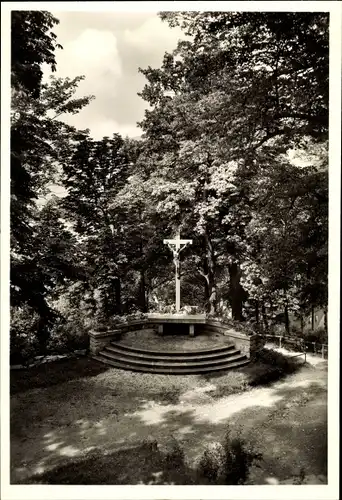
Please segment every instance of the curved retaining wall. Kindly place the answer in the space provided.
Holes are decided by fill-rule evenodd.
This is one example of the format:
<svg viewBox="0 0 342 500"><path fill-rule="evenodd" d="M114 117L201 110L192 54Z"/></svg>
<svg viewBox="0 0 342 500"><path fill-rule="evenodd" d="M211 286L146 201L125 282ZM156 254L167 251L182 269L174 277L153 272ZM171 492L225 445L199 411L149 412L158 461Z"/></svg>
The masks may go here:
<svg viewBox="0 0 342 500"><path fill-rule="evenodd" d="M252 335L248 335L241 332L236 331L231 327L227 325L207 319L205 323L201 329L203 333L208 332L208 333L213 332L219 333L229 338L229 339L235 346L238 349L248 358L249 358L259 350L263 345L261 338L256 334Z"/></svg>
<svg viewBox="0 0 342 500"><path fill-rule="evenodd" d="M237 331L228 326L212 320L206 319L203 323L195 326L199 332L206 333L220 333L229 339L242 354L249 358L263 346L263 342L259 335L248 335ZM144 319L116 325L116 328L108 331L90 331L89 334L90 342L89 349L91 354L95 356L114 340L119 340L126 331L140 330L146 328L152 328L157 329L158 325L154 324L151 320Z"/></svg>
<svg viewBox="0 0 342 500"><path fill-rule="evenodd" d="M128 323L117 324L115 329L104 331L97 331L93 330L89 332L89 350L92 355L97 355L105 346L109 345L111 341L115 340L119 340L123 334L128 331L132 331L149 327L150 328L154 326L148 320L144 319L142 320L132 321Z"/></svg>

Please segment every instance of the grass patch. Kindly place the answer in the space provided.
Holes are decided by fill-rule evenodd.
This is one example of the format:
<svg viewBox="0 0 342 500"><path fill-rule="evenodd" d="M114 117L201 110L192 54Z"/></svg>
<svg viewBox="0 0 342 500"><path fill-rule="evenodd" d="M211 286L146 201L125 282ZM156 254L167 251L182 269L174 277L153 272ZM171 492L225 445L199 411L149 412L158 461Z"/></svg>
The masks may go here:
<svg viewBox="0 0 342 500"><path fill-rule="evenodd" d="M15 370L11 370L10 375L10 392L12 395L29 390L39 388L45 388L63 383L78 378L93 377L107 371L110 368L104 364L98 363L87 357L80 358L64 359L42 364L38 366L25 369Z"/></svg>
<svg viewBox="0 0 342 500"><path fill-rule="evenodd" d="M290 359L275 351L268 349L262 349L249 365L238 370L223 372L216 372L199 375L199 379L208 382L215 380L217 388L209 394L215 399L226 396L243 392L253 387L267 385L282 379L287 375L294 373L302 366L302 358ZM63 359L22 370L12 370L10 374L10 390L12 395L38 388L46 388L64 383L72 380L96 376L104 372L113 373L112 369L104 364L99 363L87 357ZM156 384L148 390L150 396L164 404L178 404L180 392L185 389L190 382L191 376L181 377L184 382L179 382L180 377L170 376L162 376L154 375ZM124 380L130 378L130 372L120 372ZM111 384L113 389L118 386L118 381L113 380ZM145 375L141 373L139 380L143 380Z"/></svg>
<svg viewBox="0 0 342 500"><path fill-rule="evenodd" d="M260 378L276 361L282 369L280 376L301 366L289 367L287 358L265 352L247 367L203 378L199 375L180 376L137 373L112 369L88 358L61 360L27 370L27 376L23 380L22 371L12 372L18 379L14 387L18 392L36 387L47 387L41 391L28 391L11 399L11 471L13 484L230 484L228 474L209 472L198 478L197 463L198 454L203 454L206 444L220 443L229 419L234 431L241 426L242 451L231 446L232 453L241 464L239 471L242 483L247 476L247 484L264 484L264 478L273 474L281 481L296 475L302 465L309 475L326 474L326 374L321 370L306 368L283 384L278 384L261 391L254 390L246 396L231 398L228 405L215 399L251 389L256 382L262 385L269 382ZM256 450L264 455L259 467L248 466L249 447L245 444L253 438ZM78 458L68 458L62 449L73 447ZM172 445L171 434L184 441L184 450L175 441ZM157 439L158 443L140 443L147 435ZM41 463L47 469L40 475L33 475ZM269 404L259 407L259 391ZM171 404L172 408L163 408L155 401ZM217 422L216 415L221 411L228 413ZM45 380L47 369L49 381Z"/></svg>
<svg viewBox="0 0 342 500"><path fill-rule="evenodd" d="M202 376L207 382L215 381L216 387L213 391L209 391L211 396L216 399L244 392L259 386L266 386L272 383L282 380L283 378L296 372L301 368L302 362L297 358L292 359L287 357L282 354L272 350L263 348L252 360L250 364L245 367L233 371L229 371L223 374L220 372L206 374Z"/></svg>
<svg viewBox="0 0 342 500"><path fill-rule="evenodd" d="M211 377L206 374L206 379L208 382L214 378L215 378L216 389L209 391L210 396L216 399L244 392L249 389L249 375L241 371L230 371L223 375L221 373L219 378Z"/></svg>
<svg viewBox="0 0 342 500"><path fill-rule="evenodd" d="M152 394L155 399L162 403L167 404L177 404L179 400L179 396L181 392L181 391L180 387L175 386L171 386Z"/></svg>
<svg viewBox="0 0 342 500"><path fill-rule="evenodd" d="M160 450L156 441L142 443L135 447L105 454L97 450L87 457L78 458L39 475L32 476L25 484L34 484L85 485L92 484L96 485L151 484L155 485L172 484L182 485L195 484L192 470L185 464L183 455L176 449L167 454Z"/></svg>
<svg viewBox="0 0 342 500"><path fill-rule="evenodd" d="M174 437L167 450L162 451L156 440L148 440L135 447L123 449L109 453L94 450L86 457L80 457L40 474L33 475L25 484L94 485L133 484L160 485L229 484L244 484L248 478L249 470L253 462L262 457L238 437L232 438L228 429L223 444L214 442L209 444L198 461L191 464L187 463L184 449Z"/></svg>
<svg viewBox="0 0 342 500"><path fill-rule="evenodd" d="M249 376L250 377L249 384L252 387L267 385L282 379L286 376L294 373L298 371L302 365L302 359L300 362L299 358L290 358L271 349L262 348L255 356L252 363L245 369Z"/></svg>

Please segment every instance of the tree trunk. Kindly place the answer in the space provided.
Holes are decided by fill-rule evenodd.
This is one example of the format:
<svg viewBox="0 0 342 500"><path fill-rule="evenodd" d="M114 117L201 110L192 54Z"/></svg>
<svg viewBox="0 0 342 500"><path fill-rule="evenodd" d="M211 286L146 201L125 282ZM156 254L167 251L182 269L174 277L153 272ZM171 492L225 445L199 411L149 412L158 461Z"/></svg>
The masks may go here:
<svg viewBox="0 0 342 500"><path fill-rule="evenodd" d="M267 313L264 302L262 302L262 304L261 308L262 314L265 330L268 331L269 327Z"/></svg>
<svg viewBox="0 0 342 500"><path fill-rule="evenodd" d="M142 312L147 312L146 289L145 273L144 269L141 269L140 272L139 295L138 300L140 308ZM140 257L143 261L144 254L143 247L143 234L141 229L140 234L140 238L139 247ZM139 220L142 225L142 212L139 206Z"/></svg>
<svg viewBox="0 0 342 500"><path fill-rule="evenodd" d="M301 332L302 336L304 332L304 317L303 312L301 312L300 317Z"/></svg>
<svg viewBox="0 0 342 500"><path fill-rule="evenodd" d="M217 299L216 288L213 284L212 288L210 298L209 296L210 311L209 311L211 315L214 315L217 311Z"/></svg>
<svg viewBox="0 0 342 500"><path fill-rule="evenodd" d="M290 333L290 325L288 309L288 305L286 303L284 311L285 321L285 330L287 335L291 334Z"/></svg>
<svg viewBox="0 0 342 500"><path fill-rule="evenodd" d="M234 320L239 321L243 321L242 311L242 307L244 295L244 291L240 283L240 278L241 274L240 269L237 263L229 264L230 284L230 295L232 311L232 316Z"/></svg>
<svg viewBox="0 0 342 500"><path fill-rule="evenodd" d="M140 273L139 293L139 305L142 312L147 312L146 295L146 293L145 274L143 270L141 270Z"/></svg>
<svg viewBox="0 0 342 500"><path fill-rule="evenodd" d="M207 285L207 290L204 292L208 294L208 309L210 314L215 314L217 310L217 294L215 280L215 265L214 252L213 248L212 243L207 232L205 234L205 248L206 252L205 265L205 274Z"/></svg>
<svg viewBox="0 0 342 500"><path fill-rule="evenodd" d="M207 303L208 305L210 296L209 287L208 281L205 276L204 289L204 299L206 305Z"/></svg>
<svg viewBox="0 0 342 500"><path fill-rule="evenodd" d="M121 306L121 283L120 278L116 278L114 281L115 302L115 313L117 314L121 314L122 309Z"/></svg>
<svg viewBox="0 0 342 500"><path fill-rule="evenodd" d="M259 302L257 299L255 302L255 318L257 326L259 327Z"/></svg>
<svg viewBox="0 0 342 500"><path fill-rule="evenodd" d="M328 320L327 307L325 307L323 311L324 317L324 328L326 335L328 332Z"/></svg>

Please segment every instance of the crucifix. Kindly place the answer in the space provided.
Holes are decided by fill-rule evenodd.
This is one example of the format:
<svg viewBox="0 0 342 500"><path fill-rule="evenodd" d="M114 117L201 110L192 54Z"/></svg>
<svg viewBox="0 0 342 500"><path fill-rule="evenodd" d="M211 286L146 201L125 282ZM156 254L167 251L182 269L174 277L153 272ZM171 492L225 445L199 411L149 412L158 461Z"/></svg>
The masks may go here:
<svg viewBox="0 0 342 500"><path fill-rule="evenodd" d="M179 255L181 250L188 244L192 244L192 240L186 239L181 239L179 229L175 239L164 239L162 243L167 244L173 253L173 259L175 266L176 293L176 312L180 312L180 260Z"/></svg>

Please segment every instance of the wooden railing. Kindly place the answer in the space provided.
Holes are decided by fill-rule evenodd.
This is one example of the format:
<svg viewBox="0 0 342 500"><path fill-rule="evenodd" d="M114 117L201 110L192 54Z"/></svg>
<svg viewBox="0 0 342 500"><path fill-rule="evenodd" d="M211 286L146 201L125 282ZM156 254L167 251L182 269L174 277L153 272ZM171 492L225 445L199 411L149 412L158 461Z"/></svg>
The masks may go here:
<svg viewBox="0 0 342 500"><path fill-rule="evenodd" d="M324 359L328 359L328 344L325 344L317 342L309 342L304 339L300 338L294 338L278 335L262 334L261 336L266 339L266 341L273 343L272 341L280 347L285 347L289 345L294 346L303 352L295 356L305 355L306 359L306 353L314 354L315 355L320 355ZM312 346L312 348L308 350L308 346Z"/></svg>

